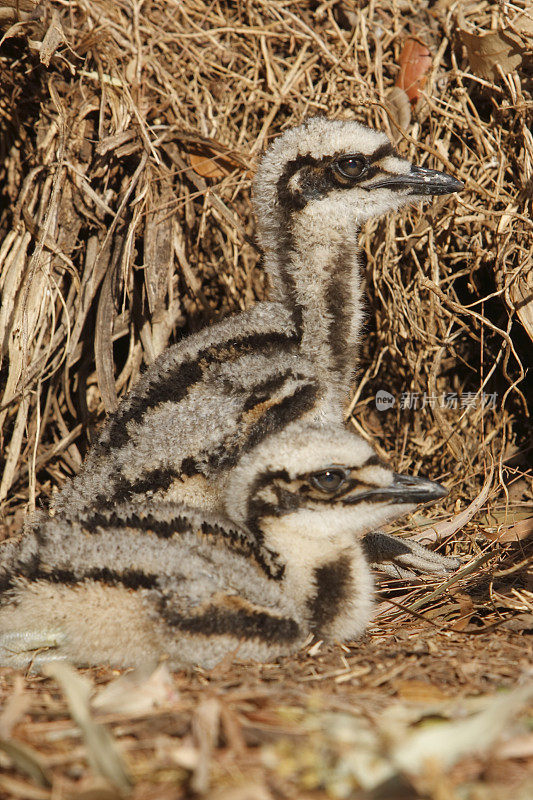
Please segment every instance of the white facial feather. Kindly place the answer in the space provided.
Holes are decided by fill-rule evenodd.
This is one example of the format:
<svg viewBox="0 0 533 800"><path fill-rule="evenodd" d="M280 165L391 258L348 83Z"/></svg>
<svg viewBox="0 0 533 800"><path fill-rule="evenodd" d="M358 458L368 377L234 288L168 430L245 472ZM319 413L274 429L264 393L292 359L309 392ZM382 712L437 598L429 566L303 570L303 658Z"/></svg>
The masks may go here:
<svg viewBox="0 0 533 800"><path fill-rule="evenodd" d="M375 453L368 443L356 434L348 431L341 424L312 427L307 423L293 423L277 436L270 437L248 454L243 456L229 476L225 492L225 503L226 513L237 525L245 524L250 494L254 489L258 477L269 473L286 472L291 480L303 474L319 471L333 465L345 465L351 468L361 467ZM380 485L388 485L392 480L392 472L380 467L373 468ZM376 525L383 524L379 519ZM317 520L321 517L317 514Z"/></svg>
<svg viewBox="0 0 533 800"><path fill-rule="evenodd" d="M331 120L324 118L311 118L302 125L285 132L272 143L263 157L254 181L254 202L256 210L260 237L267 237L262 242L266 250L272 245L267 235L277 227L276 215L278 204L277 190L279 180L287 166L298 158L308 156L317 159L355 153L370 155L380 147L389 143L389 139L384 133L373 130L355 121ZM409 200L387 189L378 190L379 195L369 208L364 207L365 196L368 201L368 193L356 186L352 189L340 190L345 205L354 203L349 216L352 222L357 218L361 221L399 207ZM393 172L400 174L410 171L410 164L402 159L390 156L383 160L383 166ZM296 192L299 187L299 179L296 173L289 182L289 188ZM330 223L330 216L322 217L323 225ZM321 204L312 202L315 207Z"/></svg>

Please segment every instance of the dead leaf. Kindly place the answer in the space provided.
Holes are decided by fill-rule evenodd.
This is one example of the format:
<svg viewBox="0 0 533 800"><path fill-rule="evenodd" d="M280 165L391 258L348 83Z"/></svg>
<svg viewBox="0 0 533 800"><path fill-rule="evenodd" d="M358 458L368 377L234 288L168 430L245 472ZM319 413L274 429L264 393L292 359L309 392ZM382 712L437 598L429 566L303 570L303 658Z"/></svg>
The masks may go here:
<svg viewBox="0 0 533 800"><path fill-rule="evenodd" d="M468 60L472 71L482 78L489 80L495 80L499 75L498 66L506 75L519 67L522 61L522 50L519 40L502 31L494 31L482 34L472 33L461 29L459 33L462 42L466 48Z"/></svg>
<svg viewBox="0 0 533 800"><path fill-rule="evenodd" d="M118 405L118 398L115 386L113 352L113 342L112 338L114 311L113 292L116 272L115 268L120 254L120 250L123 243L123 237L116 235L113 261L110 265L103 282L98 303L94 342L95 362L98 386L107 413L114 411Z"/></svg>
<svg viewBox="0 0 533 800"><path fill-rule="evenodd" d="M480 509L486 501L489 495L494 473L494 465L491 465L490 471L478 496L471 502L467 508L450 519L427 528L411 536L410 538L420 543L425 545L438 542L454 534L467 524L470 520Z"/></svg>
<svg viewBox="0 0 533 800"><path fill-rule="evenodd" d="M247 783L241 786L233 786L212 792L210 796L211 800L272 800L272 796L265 785L255 783Z"/></svg>
<svg viewBox="0 0 533 800"><path fill-rule="evenodd" d="M202 701L196 709L192 724L193 736L195 740L200 757L191 780L191 786L195 792L201 794L206 793L209 787L212 754L219 734L221 705L217 699L213 697Z"/></svg>
<svg viewBox="0 0 533 800"><path fill-rule="evenodd" d="M401 742L393 754L393 763L400 769L415 775L430 758L436 759L443 769L449 768L467 755L481 753L491 747L501 734L507 724L521 711L525 710L533 697L533 683L530 682L507 692L491 696L486 707L479 713L468 718L416 729Z"/></svg>
<svg viewBox="0 0 533 800"><path fill-rule="evenodd" d="M64 43L65 38L61 24L59 13L57 9L53 9L52 14L52 19L47 31L42 42L39 55L41 63L48 67L53 56L59 46Z"/></svg>
<svg viewBox="0 0 533 800"><path fill-rule="evenodd" d="M23 35L26 29L27 25L23 22L17 22L10 27L9 27L0 40L0 48L4 42L10 38L14 38L19 37Z"/></svg>
<svg viewBox="0 0 533 800"><path fill-rule="evenodd" d="M452 630L459 631L465 630L470 622L475 612L475 608L471 597L459 591L452 589L450 592L458 602L459 606L459 618L450 626Z"/></svg>
<svg viewBox="0 0 533 800"><path fill-rule="evenodd" d="M494 756L499 759L514 759L518 758L523 759L533 757L533 733L521 736L516 736L509 740L505 741L495 748Z"/></svg>
<svg viewBox="0 0 533 800"><path fill-rule="evenodd" d="M45 787L50 787L52 784L51 777L42 757L38 752L26 745L12 739L6 740L0 738L0 750L4 751L9 757L18 770L29 776L38 786Z"/></svg>
<svg viewBox="0 0 533 800"><path fill-rule="evenodd" d="M39 4L39 0L0 0L0 27L12 22L14 23L6 32L4 36L0 41L0 47L5 39L23 35L28 28L28 24L27 20L29 15L34 12L35 8Z"/></svg>
<svg viewBox="0 0 533 800"><path fill-rule="evenodd" d="M218 152L214 149L203 143L201 151L193 152L189 152L189 161L192 168L196 173L205 178L214 179L221 179L237 168L241 166L238 161L232 158L231 155Z"/></svg>
<svg viewBox="0 0 533 800"><path fill-rule="evenodd" d="M526 631L531 631L533 628L533 613L525 612L512 617L503 623L503 627L514 632L519 633Z"/></svg>
<svg viewBox="0 0 533 800"><path fill-rule="evenodd" d="M385 102L388 112L399 128L406 130L411 120L411 107L408 96L404 90L398 86L394 86L387 92Z"/></svg>
<svg viewBox="0 0 533 800"><path fill-rule="evenodd" d="M0 737L4 739L9 739L13 728L22 718L28 709L31 703L29 694L25 692L25 683L24 678L20 675L16 675L13 690L0 713Z"/></svg>
<svg viewBox="0 0 533 800"><path fill-rule="evenodd" d="M528 517L530 518L518 522L506 528L495 530L497 531L484 531L484 535L491 541L497 541L500 543L505 543L521 541L530 537L533 533L533 517Z"/></svg>
<svg viewBox="0 0 533 800"><path fill-rule="evenodd" d="M508 228L510 223L516 215L518 211L519 205L511 203L507 207L505 213L503 213L498 224L496 234L501 235Z"/></svg>
<svg viewBox="0 0 533 800"><path fill-rule="evenodd" d="M144 243L144 273L147 296L150 312L152 316L163 310L165 297L168 290L172 272L173 260L173 245L172 240L173 222L172 205L175 199L170 180L154 181L150 189L151 195L149 203L150 210L146 216Z"/></svg>
<svg viewBox="0 0 533 800"><path fill-rule="evenodd" d="M126 767L110 732L105 728L93 720L89 706L89 699L93 689L92 683L66 662L50 662L43 666L43 673L57 681L65 696L72 717L82 731L87 749L88 757L95 771L124 792L128 791L131 787L131 780Z"/></svg>
<svg viewBox="0 0 533 800"><path fill-rule="evenodd" d="M153 671L143 667L121 676L107 685L97 693L91 704L93 708L101 712L126 714L130 716L143 715L156 708L176 702L178 696L166 664L163 664Z"/></svg>
<svg viewBox="0 0 533 800"><path fill-rule="evenodd" d="M11 9L13 12L18 13L22 12L27 13L32 13L35 9L39 3L39 0L0 0L0 6L7 9Z"/></svg>
<svg viewBox="0 0 533 800"><path fill-rule="evenodd" d="M418 39L411 37L406 40L399 58L400 71L395 83L396 87L404 90L412 105L416 104L420 96L421 90L425 84L428 72L432 63L432 59L430 51L424 43Z"/></svg>
<svg viewBox="0 0 533 800"><path fill-rule="evenodd" d="M512 283L509 290L509 294L511 301L514 305L519 318L530 338L533 340L533 268L525 274L518 276L518 279Z"/></svg>
<svg viewBox="0 0 533 800"><path fill-rule="evenodd" d="M31 784L21 780L5 775L0 775L0 796L8 798L16 798L16 800L51 800L52 795L49 789L38 788ZM5 794L1 794L1 790L4 790Z"/></svg>

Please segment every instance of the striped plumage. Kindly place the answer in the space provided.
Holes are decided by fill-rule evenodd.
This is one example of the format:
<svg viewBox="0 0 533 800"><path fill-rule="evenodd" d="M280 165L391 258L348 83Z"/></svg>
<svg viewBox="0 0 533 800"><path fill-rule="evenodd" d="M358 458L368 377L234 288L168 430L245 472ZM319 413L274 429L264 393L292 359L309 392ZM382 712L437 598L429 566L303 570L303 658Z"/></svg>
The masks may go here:
<svg viewBox="0 0 533 800"><path fill-rule="evenodd" d="M254 183L254 201L265 266L271 278L274 298L201 331L167 350L148 370L110 418L77 477L61 491L53 503L56 513L70 513L88 506L104 507L127 500L155 498L188 503L199 508L220 511L220 495L231 468L250 446L298 419L310 421L342 420L342 409L352 376L363 313L362 289L358 257L358 231L363 220L391 211L423 195L456 191L461 184L442 173L416 168L398 157L386 136L357 123L316 118L282 134L265 153Z"/></svg>
<svg viewBox="0 0 533 800"><path fill-rule="evenodd" d="M259 239L263 249L265 267L271 277L275 296L291 309L302 353L316 364L324 380L343 398L348 393L353 374L364 314L362 278L360 271L358 239L361 225L369 219L382 216L422 197L458 191L464 185L445 173L414 166L399 156L385 134L370 129L356 122L313 118L299 127L288 130L273 143L262 160L254 183L254 200Z"/></svg>
<svg viewBox="0 0 533 800"><path fill-rule="evenodd" d="M134 389L108 419L96 444L91 450L79 474L58 494L54 504L55 513L70 514L88 507L104 508L126 500L145 502L147 497L187 503L198 508L219 511L224 477L246 451L257 442L315 407L321 391L312 365L300 357L296 338L284 307L275 303L259 303L252 309L201 331L167 350L142 376Z"/></svg>
<svg viewBox="0 0 533 800"><path fill-rule="evenodd" d="M181 505L158 502L141 508L130 503L102 511L86 510L73 521L60 517L33 525L20 540L0 543L0 664L22 666L53 658L67 658L79 664L110 663L121 667L140 664L151 658L167 657L173 667L200 665L208 668L232 653L238 658L265 660L296 651L310 632L326 640L350 640L362 633L371 615L372 581L362 539L371 530L445 493L437 483L396 475L379 461L368 443L338 426L311 426L293 423L281 433L264 440L249 451L232 474L223 497L224 516L201 512Z"/></svg>
<svg viewBox="0 0 533 800"><path fill-rule="evenodd" d="M362 632L370 615L372 588L368 562L377 562L399 576L414 570L445 571L456 564L414 544L375 532L378 527L439 494L434 483L400 480L374 457L370 446L342 426L342 406L350 383L363 313L356 239L362 222L424 195L456 191L460 185L441 173L415 169L396 155L386 137L355 123L312 120L280 137L265 155L255 183L255 204L266 267L272 279L274 299L205 329L167 350L148 370L106 423L78 476L57 495L51 519L42 514L33 519L20 542L0 547L0 662L27 663L32 646L55 641L55 654L82 663L134 664L164 652L174 665L211 664L237 649L240 657L265 659L297 649L310 631L326 639L350 639ZM318 471L343 480L342 490L324 493L314 479Z"/></svg>

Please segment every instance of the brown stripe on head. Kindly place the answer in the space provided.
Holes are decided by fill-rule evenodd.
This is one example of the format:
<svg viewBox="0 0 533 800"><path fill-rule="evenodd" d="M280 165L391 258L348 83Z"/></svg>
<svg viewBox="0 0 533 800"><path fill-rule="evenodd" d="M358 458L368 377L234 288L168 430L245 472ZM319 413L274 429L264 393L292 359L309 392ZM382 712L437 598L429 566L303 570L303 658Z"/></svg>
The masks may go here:
<svg viewBox="0 0 533 800"><path fill-rule="evenodd" d="M294 374L293 370L290 368L278 375L274 375L256 384L251 391L243 406L245 412L252 409L257 405L265 401L281 389L289 378L294 378L299 379L300 376Z"/></svg>
<svg viewBox="0 0 533 800"><path fill-rule="evenodd" d="M288 425L297 420L306 413L313 409L319 395L319 386L317 382L311 381L299 387L290 395L284 397L277 402L267 407L263 415L258 420L249 433L243 447L243 452L248 452L259 444L268 436L281 431Z"/></svg>
<svg viewBox="0 0 533 800"><path fill-rule="evenodd" d="M260 524L263 519L279 515L280 511L278 503L278 497L274 492L272 502L265 498L262 494L263 490L272 485L277 478L287 483L291 480L286 470L267 470L257 475L249 488L248 499L245 524L247 529L254 535L258 542L262 543L263 539L263 532Z"/></svg>
<svg viewBox="0 0 533 800"><path fill-rule="evenodd" d="M379 161L389 156L400 157L394 146L390 142L386 142L379 147L368 157L370 162L374 163Z"/></svg>

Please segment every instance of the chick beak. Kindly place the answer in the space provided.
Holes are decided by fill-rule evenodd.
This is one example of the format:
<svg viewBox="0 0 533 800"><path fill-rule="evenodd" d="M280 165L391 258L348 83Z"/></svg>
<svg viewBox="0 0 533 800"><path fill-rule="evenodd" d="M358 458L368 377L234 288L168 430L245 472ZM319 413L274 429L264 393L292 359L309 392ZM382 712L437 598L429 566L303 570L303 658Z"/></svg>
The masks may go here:
<svg viewBox="0 0 533 800"><path fill-rule="evenodd" d="M423 503L435 501L447 495L449 491L439 483L424 478L394 473L394 480L390 487L391 502L400 503Z"/></svg>
<svg viewBox="0 0 533 800"><path fill-rule="evenodd" d="M342 503L351 505L368 500L373 503L382 502L389 504L400 504L415 505L435 501L447 495L448 491L440 484L424 478L394 473L392 482L389 486L381 487L361 492L355 492L344 497Z"/></svg>
<svg viewBox="0 0 533 800"><path fill-rule="evenodd" d="M408 189L410 195L419 196L439 195L457 192L464 188L464 183L446 173L411 164L410 172L399 174L390 174L367 186L368 189L373 189L386 187L395 190Z"/></svg>

